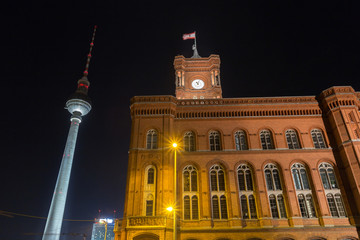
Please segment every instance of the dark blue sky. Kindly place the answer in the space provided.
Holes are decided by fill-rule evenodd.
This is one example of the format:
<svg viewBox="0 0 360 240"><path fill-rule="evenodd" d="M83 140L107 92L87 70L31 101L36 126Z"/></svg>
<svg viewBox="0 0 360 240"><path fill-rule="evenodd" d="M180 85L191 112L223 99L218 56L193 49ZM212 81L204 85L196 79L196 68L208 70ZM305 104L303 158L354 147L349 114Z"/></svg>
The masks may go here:
<svg viewBox="0 0 360 240"><path fill-rule="evenodd" d="M1 99L3 103L1 122L1 146L2 152L0 174L0 210L46 217L49 207L69 126L69 113L63 108L67 98L76 88L76 82L82 76L94 24L98 25L93 56L89 71L90 88L89 94L93 102L93 109L81 124L64 218L90 220L97 216L98 209L102 209L104 214L111 217L114 209L118 211L117 217L122 217L126 179L127 154L131 122L129 111L129 99L136 95L175 95L173 60L178 53L190 58L192 40L183 41L181 35L196 30L199 55L206 57L212 54L220 54L223 97L318 95L322 90L335 85L350 85L360 91L360 64L359 3L348 1L301 2L297 1L248 1L171 2L159 4L154 1L134 1L130 2L114 1L49 1L43 2L19 1L2 5L1 50ZM0 240L37 240L44 227L45 220L23 217L10 218L0 215ZM90 223L65 222L64 232L90 232ZM63 239L82 239L69 236Z"/></svg>

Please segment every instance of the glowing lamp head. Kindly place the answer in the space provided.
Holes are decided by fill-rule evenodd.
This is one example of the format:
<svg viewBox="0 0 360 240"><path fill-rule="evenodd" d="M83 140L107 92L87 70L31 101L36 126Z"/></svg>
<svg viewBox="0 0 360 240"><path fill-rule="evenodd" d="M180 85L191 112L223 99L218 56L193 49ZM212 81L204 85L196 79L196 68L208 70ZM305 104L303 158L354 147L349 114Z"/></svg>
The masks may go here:
<svg viewBox="0 0 360 240"><path fill-rule="evenodd" d="M166 208L167 211L172 212L173 210L174 209L170 206L171 207Z"/></svg>
<svg viewBox="0 0 360 240"><path fill-rule="evenodd" d="M173 144L172 142L172 147L175 148L177 148L178 144L174 142Z"/></svg>

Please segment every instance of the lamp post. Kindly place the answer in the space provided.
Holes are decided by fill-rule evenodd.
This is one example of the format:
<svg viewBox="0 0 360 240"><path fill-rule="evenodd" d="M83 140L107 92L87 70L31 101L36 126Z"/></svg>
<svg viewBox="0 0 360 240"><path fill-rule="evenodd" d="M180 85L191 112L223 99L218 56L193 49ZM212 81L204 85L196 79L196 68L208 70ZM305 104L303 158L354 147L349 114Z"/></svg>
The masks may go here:
<svg viewBox="0 0 360 240"><path fill-rule="evenodd" d="M103 224L105 224L105 231L104 240L106 240L107 234L107 226L108 224L107 219L105 220L99 221Z"/></svg>
<svg viewBox="0 0 360 240"><path fill-rule="evenodd" d="M171 144L174 151L174 207L172 208L173 214L173 240L176 240L177 231L176 230L176 210L177 192L177 181L176 183L177 177L177 159L176 157L178 144L175 142ZM169 211L169 208L168 209Z"/></svg>

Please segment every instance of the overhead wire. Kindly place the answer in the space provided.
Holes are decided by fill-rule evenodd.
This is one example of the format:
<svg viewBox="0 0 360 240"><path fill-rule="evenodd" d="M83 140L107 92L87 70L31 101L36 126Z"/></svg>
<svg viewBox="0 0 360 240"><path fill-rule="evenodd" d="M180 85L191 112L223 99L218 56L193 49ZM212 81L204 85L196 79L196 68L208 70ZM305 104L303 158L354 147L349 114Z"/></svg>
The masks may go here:
<svg viewBox="0 0 360 240"><path fill-rule="evenodd" d="M31 218L44 219L48 219L45 217L43 217L31 215L19 213L12 212L1 210L0 211L0 216L2 215L4 216L13 218L14 216L12 215L26 217ZM63 219L63 221L74 221L87 222L91 222L95 221L93 219L91 220L87 220L71 219Z"/></svg>

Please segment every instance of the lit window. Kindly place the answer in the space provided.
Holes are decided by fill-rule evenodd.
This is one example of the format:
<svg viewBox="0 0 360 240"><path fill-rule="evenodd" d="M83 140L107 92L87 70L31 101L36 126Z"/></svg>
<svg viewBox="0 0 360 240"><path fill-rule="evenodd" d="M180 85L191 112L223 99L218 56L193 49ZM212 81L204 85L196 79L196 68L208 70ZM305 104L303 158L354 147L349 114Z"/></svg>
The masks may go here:
<svg viewBox="0 0 360 240"><path fill-rule="evenodd" d="M274 149L273 138L272 140L271 132L268 130L262 130L260 133L260 137L262 148L262 149L266 150L270 149Z"/></svg>
<svg viewBox="0 0 360 240"><path fill-rule="evenodd" d="M153 129L152 129L148 131L147 134L146 142L147 142L146 146L148 146L145 148L150 149L156 149L158 148L157 143L157 137L158 139L157 131Z"/></svg>

